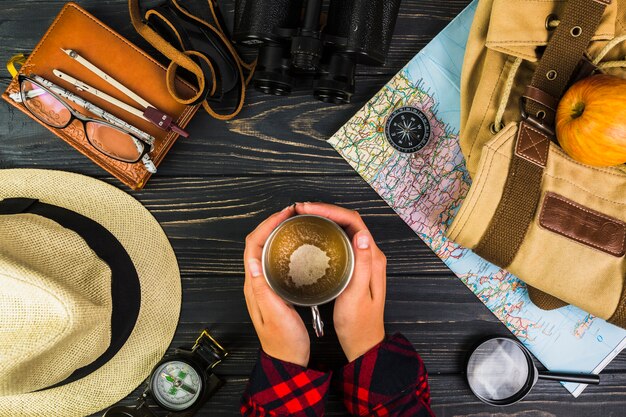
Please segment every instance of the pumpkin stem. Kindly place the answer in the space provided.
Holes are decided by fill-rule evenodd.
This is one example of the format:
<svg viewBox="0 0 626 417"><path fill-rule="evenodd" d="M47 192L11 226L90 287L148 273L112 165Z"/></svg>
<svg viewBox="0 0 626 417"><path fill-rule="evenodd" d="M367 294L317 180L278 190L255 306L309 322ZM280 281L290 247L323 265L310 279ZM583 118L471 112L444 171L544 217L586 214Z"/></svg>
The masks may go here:
<svg viewBox="0 0 626 417"><path fill-rule="evenodd" d="M577 102L572 108L572 113L571 115L572 119L576 119L580 117L584 113L585 107L585 103L583 102Z"/></svg>

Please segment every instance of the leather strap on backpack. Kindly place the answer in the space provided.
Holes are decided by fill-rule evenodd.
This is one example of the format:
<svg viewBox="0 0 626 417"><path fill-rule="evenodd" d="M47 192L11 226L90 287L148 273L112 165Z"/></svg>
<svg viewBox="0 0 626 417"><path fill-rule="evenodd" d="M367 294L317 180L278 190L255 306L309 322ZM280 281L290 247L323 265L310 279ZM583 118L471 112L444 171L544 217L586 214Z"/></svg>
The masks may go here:
<svg viewBox="0 0 626 417"><path fill-rule="evenodd" d="M131 21L137 32L155 48L170 60L166 78L167 88L174 99L180 103L190 105L201 103L204 109L213 117L220 120L229 120L236 116L241 110L244 104L246 87L253 74L256 62L246 63L240 57L227 36L220 18L215 0L206 0L211 22L192 12L179 0L171 0L164 6L149 10L142 16L139 0L129 0L129 9ZM239 84L235 90L237 95L233 111L223 115L212 108L210 101L221 101L226 91L222 91L223 65L220 72L220 64L226 60L234 69ZM177 71L181 68L189 72L195 79L198 92L192 97L184 97L177 91L175 82ZM210 54L198 47L198 39L190 37L186 32L185 25L195 26L204 35L206 48L215 52ZM158 26L173 35L166 40L162 31L154 30ZM148 24L153 21L154 25Z"/></svg>
<svg viewBox="0 0 626 417"><path fill-rule="evenodd" d="M522 103L522 120L520 124L514 152L501 200L487 229L474 251L484 258L504 268L512 263L520 247L533 220L541 198L541 186L544 169L547 163L550 144L554 139L554 129L555 105L563 94L582 59L592 37L598 27L605 9L612 0L569 0L564 14L538 65Z"/></svg>

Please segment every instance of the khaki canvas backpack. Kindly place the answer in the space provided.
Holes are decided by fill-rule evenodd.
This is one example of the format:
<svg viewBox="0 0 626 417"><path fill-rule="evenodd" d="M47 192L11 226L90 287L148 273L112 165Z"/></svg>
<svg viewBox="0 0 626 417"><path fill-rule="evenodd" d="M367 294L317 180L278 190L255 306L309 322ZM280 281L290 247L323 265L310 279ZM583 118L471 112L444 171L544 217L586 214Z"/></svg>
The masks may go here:
<svg viewBox="0 0 626 417"><path fill-rule="evenodd" d="M461 84L461 146L473 184L448 233L448 237L516 275L528 284L530 297L539 307L547 309L572 304L626 329L626 289L624 284L626 272L626 171L624 167L598 168L576 162L563 152L555 138L554 121L556 104L572 80L589 75L593 69L626 78L626 0L608 0L480 0L467 45Z"/></svg>

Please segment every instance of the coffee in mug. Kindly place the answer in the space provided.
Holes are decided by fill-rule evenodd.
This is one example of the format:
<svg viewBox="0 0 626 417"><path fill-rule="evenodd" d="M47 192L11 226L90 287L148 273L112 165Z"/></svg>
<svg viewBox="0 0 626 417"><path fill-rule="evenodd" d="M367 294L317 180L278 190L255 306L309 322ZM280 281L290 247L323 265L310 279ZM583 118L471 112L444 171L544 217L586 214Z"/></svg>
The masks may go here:
<svg viewBox="0 0 626 417"><path fill-rule="evenodd" d="M354 266L354 255L350 241L342 228L332 221L323 217L310 215L300 215L288 219L279 225L272 233L264 246L262 263L266 279L271 288L285 300L297 305L314 307L314 317L317 311L316 306L333 300L345 289L352 275Z"/></svg>

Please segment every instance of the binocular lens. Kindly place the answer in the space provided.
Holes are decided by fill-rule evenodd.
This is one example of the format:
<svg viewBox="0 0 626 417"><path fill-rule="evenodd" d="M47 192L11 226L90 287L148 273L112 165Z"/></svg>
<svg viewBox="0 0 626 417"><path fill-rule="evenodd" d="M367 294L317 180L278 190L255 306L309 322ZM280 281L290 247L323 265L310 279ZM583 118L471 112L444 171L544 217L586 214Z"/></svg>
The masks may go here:
<svg viewBox="0 0 626 417"><path fill-rule="evenodd" d="M260 79L257 77L254 82L255 88L263 93L272 95L283 96L290 94L291 90L291 85L287 83L283 83L269 80L265 79Z"/></svg>
<svg viewBox="0 0 626 417"><path fill-rule="evenodd" d="M314 97L324 102L338 104L345 104L349 103L354 92L354 78L356 63L346 54L335 53L331 56L328 68L328 72L320 75L314 84Z"/></svg>
<svg viewBox="0 0 626 417"><path fill-rule="evenodd" d="M285 55L285 51L282 45L277 43L267 43L260 48L256 72L255 71L253 82L256 89L266 94L281 95L289 95L292 89L293 80L289 72L289 58Z"/></svg>
<svg viewBox="0 0 626 417"><path fill-rule="evenodd" d="M314 92L314 98L321 101L326 103L339 104L346 104L350 102L350 95L346 94L344 91L336 90L316 89Z"/></svg>
<svg viewBox="0 0 626 417"><path fill-rule="evenodd" d="M369 65L383 65L389 49L401 0L236 0L234 38L236 42L259 47L257 70L254 75L254 84L257 89L267 94L284 95L289 94L297 81L306 81L308 87L313 82L314 97L324 102L340 104L349 103L354 92L354 70L357 62ZM322 18L322 11L326 3L327 13Z"/></svg>

